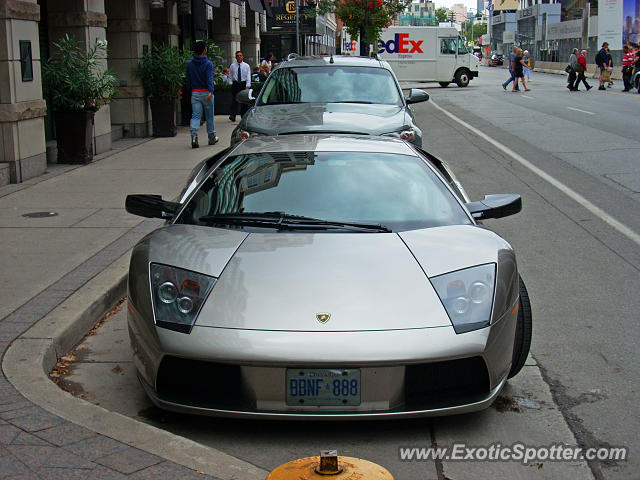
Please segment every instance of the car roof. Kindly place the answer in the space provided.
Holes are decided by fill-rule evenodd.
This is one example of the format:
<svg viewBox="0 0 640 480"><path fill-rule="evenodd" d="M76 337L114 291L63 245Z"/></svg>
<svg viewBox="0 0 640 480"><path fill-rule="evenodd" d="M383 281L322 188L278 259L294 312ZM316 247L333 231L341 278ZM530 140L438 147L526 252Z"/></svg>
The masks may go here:
<svg viewBox="0 0 640 480"><path fill-rule="evenodd" d="M278 64L277 69L284 68L300 67L319 66L350 66L382 68L390 70L389 64L385 61L372 57L341 55L335 55L331 56L299 56Z"/></svg>
<svg viewBox="0 0 640 480"><path fill-rule="evenodd" d="M370 152L417 156L416 152L405 142L399 139L388 137L365 136L330 134L313 135L309 134L293 134L289 135L269 136L259 136L250 138L242 142L232 151L230 155L237 155L282 152L299 152L303 151L324 152L338 151L347 152Z"/></svg>

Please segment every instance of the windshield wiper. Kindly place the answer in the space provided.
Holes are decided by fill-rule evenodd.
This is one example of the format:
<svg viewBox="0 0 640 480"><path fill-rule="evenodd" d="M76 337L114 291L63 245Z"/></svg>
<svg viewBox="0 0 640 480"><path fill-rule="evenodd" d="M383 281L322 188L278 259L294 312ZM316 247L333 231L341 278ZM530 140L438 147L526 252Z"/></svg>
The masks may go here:
<svg viewBox="0 0 640 480"><path fill-rule="evenodd" d="M319 219L309 217L293 215L282 212L241 212L243 213L209 215L198 218L202 222L216 224L239 225L265 227L270 227L282 230L290 230L301 229L310 230L323 229L370 230L388 233L393 232L390 228L380 224L373 224L357 222L347 222Z"/></svg>

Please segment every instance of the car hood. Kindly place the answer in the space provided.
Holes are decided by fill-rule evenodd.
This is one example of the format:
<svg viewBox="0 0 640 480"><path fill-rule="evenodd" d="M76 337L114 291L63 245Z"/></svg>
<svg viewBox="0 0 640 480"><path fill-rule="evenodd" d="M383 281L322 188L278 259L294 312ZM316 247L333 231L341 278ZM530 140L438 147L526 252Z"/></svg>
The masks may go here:
<svg viewBox="0 0 640 480"><path fill-rule="evenodd" d="M377 135L399 130L410 122L404 107L391 105L350 104L346 103L306 104L266 105L255 107L246 114L242 121L247 130L270 135L297 133L320 132L352 133L359 134Z"/></svg>
<svg viewBox="0 0 640 480"><path fill-rule="evenodd" d="M217 277L217 282L197 318L196 325L206 327L282 331L365 331L449 327L451 323L427 276L433 276L471 266L492 262L503 263L504 252L512 256L511 246L494 233L475 226L449 226L397 233L252 233L200 226L175 225L163 228L149 235L134 251L146 250L143 262L163 263ZM321 313L330 315L323 324Z"/></svg>
<svg viewBox="0 0 640 480"><path fill-rule="evenodd" d="M250 234L228 263L199 315L196 324L202 326L248 329L296 331L346 331L399 329L450 326L450 321L428 279L406 246L396 234L326 233L315 234L277 233L273 234ZM325 324L316 317L320 314L331 314Z"/></svg>

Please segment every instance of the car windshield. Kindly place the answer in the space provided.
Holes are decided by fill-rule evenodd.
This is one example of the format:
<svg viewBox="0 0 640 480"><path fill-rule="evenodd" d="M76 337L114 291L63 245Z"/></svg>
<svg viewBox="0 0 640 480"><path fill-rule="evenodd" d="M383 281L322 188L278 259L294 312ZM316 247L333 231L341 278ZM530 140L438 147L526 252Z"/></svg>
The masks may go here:
<svg viewBox="0 0 640 480"><path fill-rule="evenodd" d="M440 179L419 157L385 153L345 152L281 152L249 154L231 157L210 174L177 219L176 223L222 226L232 228L260 227L280 230L280 225L285 224L287 230L300 230L303 221L305 230L330 230L336 226L328 227L308 220L357 223L368 226L366 231L398 231L446 225L472 223L462 207Z"/></svg>
<svg viewBox="0 0 640 480"><path fill-rule="evenodd" d="M401 93L394 78L388 70L381 68L345 66L321 66L319 67L293 67L277 69L271 74L259 99L258 105L286 104L291 103L363 103L403 105Z"/></svg>

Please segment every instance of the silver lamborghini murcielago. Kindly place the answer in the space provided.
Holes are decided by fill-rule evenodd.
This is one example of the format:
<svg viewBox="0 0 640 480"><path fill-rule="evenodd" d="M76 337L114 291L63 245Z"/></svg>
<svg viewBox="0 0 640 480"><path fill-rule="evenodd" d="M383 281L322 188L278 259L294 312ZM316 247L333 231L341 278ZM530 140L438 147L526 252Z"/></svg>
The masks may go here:
<svg viewBox="0 0 640 480"><path fill-rule="evenodd" d="M505 217L521 210L519 195L488 195L481 201L471 202L447 166L433 156L401 140L381 137L287 135L251 138L199 164L177 203L152 195L129 195L126 204L129 213L167 219L167 224L142 239L134 249L130 263L128 325L139 379L153 402L163 409L210 415L273 418L358 419L443 415L484 409L492 403L508 379L522 368L529 350L531 335L531 310L511 246L499 236L477 224L477 219Z"/></svg>

